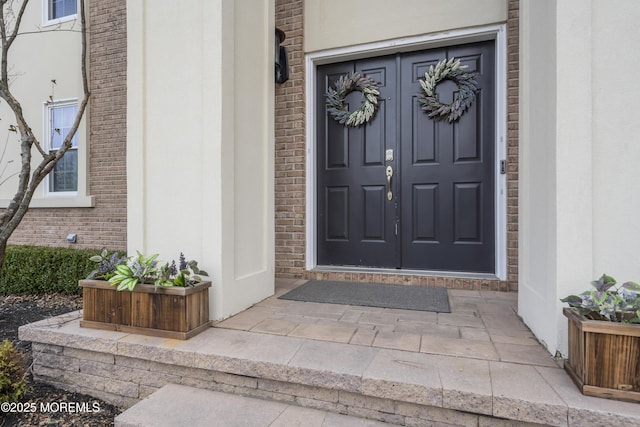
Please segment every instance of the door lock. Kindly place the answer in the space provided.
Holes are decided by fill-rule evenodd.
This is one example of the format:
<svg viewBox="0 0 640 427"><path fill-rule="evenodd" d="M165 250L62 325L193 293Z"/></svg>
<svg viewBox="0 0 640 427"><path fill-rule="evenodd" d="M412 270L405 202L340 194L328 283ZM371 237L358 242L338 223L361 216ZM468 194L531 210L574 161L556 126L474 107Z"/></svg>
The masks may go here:
<svg viewBox="0 0 640 427"><path fill-rule="evenodd" d="M388 165L386 169L386 175L387 179L388 189L387 197L390 202L393 198L393 194L391 188L391 179L393 175L393 170L392 166Z"/></svg>
<svg viewBox="0 0 640 427"><path fill-rule="evenodd" d="M385 160L386 162L390 162L394 160L394 150L392 149L387 149L385 152Z"/></svg>

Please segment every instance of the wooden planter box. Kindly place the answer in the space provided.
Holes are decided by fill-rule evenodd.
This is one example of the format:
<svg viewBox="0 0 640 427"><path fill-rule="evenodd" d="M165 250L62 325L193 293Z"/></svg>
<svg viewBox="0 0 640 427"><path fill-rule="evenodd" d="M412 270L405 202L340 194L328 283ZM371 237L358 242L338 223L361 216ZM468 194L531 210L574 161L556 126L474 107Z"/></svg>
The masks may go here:
<svg viewBox="0 0 640 427"><path fill-rule="evenodd" d="M157 287L145 284L137 285L132 292L127 290L117 291L108 281L94 280L79 280L79 286L83 288L83 318L80 322L80 326L177 339L188 339L210 327L209 312L208 290L211 286L211 282L198 283L193 287Z"/></svg>
<svg viewBox="0 0 640 427"><path fill-rule="evenodd" d="M591 396L636 402L640 402L640 326L636 325L602 321L589 320L569 308L564 308L563 312L568 320L568 359L564 365L567 372L583 394Z"/></svg>

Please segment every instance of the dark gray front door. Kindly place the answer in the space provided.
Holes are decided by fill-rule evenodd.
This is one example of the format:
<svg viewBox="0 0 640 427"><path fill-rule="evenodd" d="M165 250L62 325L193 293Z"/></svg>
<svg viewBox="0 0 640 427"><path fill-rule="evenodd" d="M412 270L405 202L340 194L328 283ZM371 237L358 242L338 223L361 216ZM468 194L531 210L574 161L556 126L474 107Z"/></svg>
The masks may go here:
<svg viewBox="0 0 640 427"><path fill-rule="evenodd" d="M495 142L494 41L318 66L317 95L317 243L318 264L476 272L495 272L494 148ZM420 90L419 80L432 64L449 57L456 57L471 70L479 73L476 79L480 88L473 106L455 123L430 119L420 108L417 96ZM342 74L361 72L375 79L380 85L380 108L372 121L357 128L347 128L333 120L326 112L324 93ZM440 101L450 102L457 87L451 81L442 81L437 88ZM346 98L351 110L360 106L362 96L358 91ZM387 199L387 177L385 171L389 165L394 171L391 183L392 200Z"/></svg>

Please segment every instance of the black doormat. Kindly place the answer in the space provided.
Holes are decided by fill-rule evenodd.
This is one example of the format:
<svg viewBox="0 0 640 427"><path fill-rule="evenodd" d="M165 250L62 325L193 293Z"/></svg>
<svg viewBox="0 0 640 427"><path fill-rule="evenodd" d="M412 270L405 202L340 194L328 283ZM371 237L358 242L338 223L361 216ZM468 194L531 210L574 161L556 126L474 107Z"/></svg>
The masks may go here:
<svg viewBox="0 0 640 427"><path fill-rule="evenodd" d="M432 287L358 283L350 282L324 281L312 280L279 297L281 299L312 302L364 306L451 313L446 289Z"/></svg>

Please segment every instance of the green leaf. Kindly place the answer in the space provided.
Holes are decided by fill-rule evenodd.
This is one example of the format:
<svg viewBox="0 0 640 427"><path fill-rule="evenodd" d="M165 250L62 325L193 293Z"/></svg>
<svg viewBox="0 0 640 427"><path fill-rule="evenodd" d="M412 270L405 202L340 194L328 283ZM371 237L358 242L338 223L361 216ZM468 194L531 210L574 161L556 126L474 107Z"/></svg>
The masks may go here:
<svg viewBox="0 0 640 427"><path fill-rule="evenodd" d="M100 255L96 255L89 258L89 260L93 262L102 262L102 261L104 257L98 256Z"/></svg>
<svg viewBox="0 0 640 427"><path fill-rule="evenodd" d="M173 282L175 286L184 287L185 285L185 276L181 271L181 273L177 275Z"/></svg>
<svg viewBox="0 0 640 427"><path fill-rule="evenodd" d="M169 287L174 286L173 282L171 280L163 279L157 279L155 283L156 286Z"/></svg>
<svg viewBox="0 0 640 427"><path fill-rule="evenodd" d="M153 254L145 259L145 263L148 264L150 264L158 258L159 254Z"/></svg>
<svg viewBox="0 0 640 427"><path fill-rule="evenodd" d="M630 282L625 282L622 286L622 288L624 288L628 290L636 292L640 292L640 284L637 284L639 283L628 281Z"/></svg>
<svg viewBox="0 0 640 427"><path fill-rule="evenodd" d="M566 297L559 300L562 302L567 303L570 305L577 304L581 304L582 302L582 298L576 295L570 295Z"/></svg>
<svg viewBox="0 0 640 427"><path fill-rule="evenodd" d="M126 278L122 283L123 286L131 291L133 291L134 288L138 282L138 279L136 278Z"/></svg>
<svg viewBox="0 0 640 427"><path fill-rule="evenodd" d="M125 276L129 276L133 275L133 273L131 269L126 265L122 264L120 264L116 266L116 269L117 273Z"/></svg>
<svg viewBox="0 0 640 427"><path fill-rule="evenodd" d="M602 292L606 291L616 284L616 280L612 277L605 274L604 274L597 280L592 282L592 284L597 290Z"/></svg>

